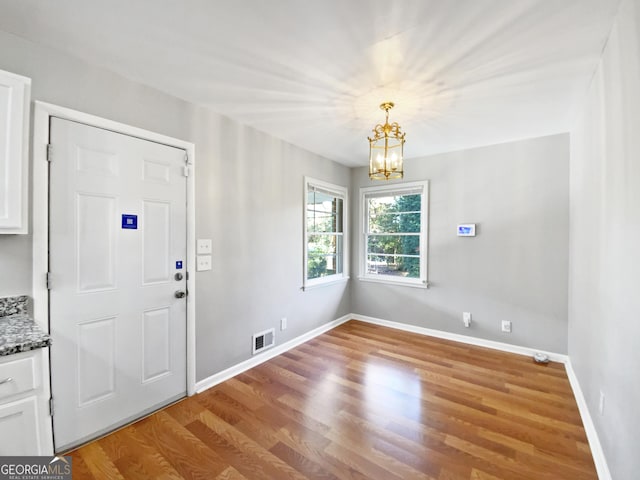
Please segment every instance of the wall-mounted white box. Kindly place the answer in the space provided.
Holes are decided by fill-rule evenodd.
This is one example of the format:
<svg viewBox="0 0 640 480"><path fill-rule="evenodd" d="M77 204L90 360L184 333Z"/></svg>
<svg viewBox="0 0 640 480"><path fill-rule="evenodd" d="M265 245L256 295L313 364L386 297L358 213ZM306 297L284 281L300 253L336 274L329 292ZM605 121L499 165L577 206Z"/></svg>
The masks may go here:
<svg viewBox="0 0 640 480"><path fill-rule="evenodd" d="M211 254L212 252L212 240L210 239L198 239L197 242L196 254L201 255Z"/></svg>
<svg viewBox="0 0 640 480"><path fill-rule="evenodd" d="M212 259L211 255L197 255L196 260L196 270L199 271L204 271L211 270L212 268Z"/></svg>

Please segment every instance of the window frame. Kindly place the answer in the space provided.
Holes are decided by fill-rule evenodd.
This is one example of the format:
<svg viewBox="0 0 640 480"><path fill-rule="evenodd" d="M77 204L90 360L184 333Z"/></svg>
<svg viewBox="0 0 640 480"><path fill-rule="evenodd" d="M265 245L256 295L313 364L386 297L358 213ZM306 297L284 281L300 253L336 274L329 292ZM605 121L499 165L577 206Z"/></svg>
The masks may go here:
<svg viewBox="0 0 640 480"><path fill-rule="evenodd" d="M421 288L428 288L428 236L429 214L429 180L365 187L360 187L360 204L359 213L360 217L359 266L358 280L373 282ZM367 249L369 212L368 199L373 196L383 196L395 193L408 195L421 189L420 234L419 244L420 248L420 278L410 278L398 276L374 274L367 273Z"/></svg>
<svg viewBox="0 0 640 480"><path fill-rule="evenodd" d="M348 220L349 204L348 188L346 187L309 177L305 175L304 180L303 205L303 283L302 290L305 291L312 288L344 282L349 279L349 224ZM310 186L322 191L342 200L342 231L334 234L342 236L342 272L312 279L308 279L308 237L314 233L308 231L307 209Z"/></svg>

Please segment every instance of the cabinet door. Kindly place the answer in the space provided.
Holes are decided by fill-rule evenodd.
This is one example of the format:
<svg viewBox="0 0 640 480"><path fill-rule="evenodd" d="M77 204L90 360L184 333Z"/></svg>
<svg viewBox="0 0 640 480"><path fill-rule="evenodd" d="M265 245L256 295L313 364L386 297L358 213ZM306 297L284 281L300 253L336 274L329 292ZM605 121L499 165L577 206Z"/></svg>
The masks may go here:
<svg viewBox="0 0 640 480"><path fill-rule="evenodd" d="M27 150L28 146L30 82L28 78L0 70L0 233L27 233L28 189L28 165Z"/></svg>
<svg viewBox="0 0 640 480"><path fill-rule="evenodd" d="M41 445L38 433L37 397L35 395L13 402L7 403L0 405L0 432L4 432L0 437L0 456L16 456L41 455Z"/></svg>

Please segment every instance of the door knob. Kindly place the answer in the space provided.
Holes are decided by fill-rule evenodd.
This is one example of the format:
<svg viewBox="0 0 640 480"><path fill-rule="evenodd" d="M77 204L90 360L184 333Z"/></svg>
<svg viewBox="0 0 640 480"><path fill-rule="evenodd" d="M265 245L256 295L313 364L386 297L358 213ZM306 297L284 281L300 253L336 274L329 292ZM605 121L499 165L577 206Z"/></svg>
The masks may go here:
<svg viewBox="0 0 640 480"><path fill-rule="evenodd" d="M184 298L186 294L185 291L176 290L174 294L176 298Z"/></svg>

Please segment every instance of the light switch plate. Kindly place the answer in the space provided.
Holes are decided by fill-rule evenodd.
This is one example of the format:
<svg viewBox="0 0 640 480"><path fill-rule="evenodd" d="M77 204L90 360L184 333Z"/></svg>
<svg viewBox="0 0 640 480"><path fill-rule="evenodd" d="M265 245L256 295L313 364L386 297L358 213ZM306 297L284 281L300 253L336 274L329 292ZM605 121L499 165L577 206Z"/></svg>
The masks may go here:
<svg viewBox="0 0 640 480"><path fill-rule="evenodd" d="M195 252L199 255L204 255L213 253L212 252L212 240L210 239L198 239L197 242L197 252Z"/></svg>
<svg viewBox="0 0 640 480"><path fill-rule="evenodd" d="M211 270L212 268L212 259L211 255L197 255L196 264L196 270L199 271L204 271Z"/></svg>

